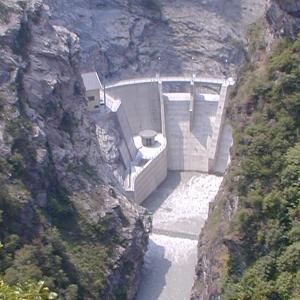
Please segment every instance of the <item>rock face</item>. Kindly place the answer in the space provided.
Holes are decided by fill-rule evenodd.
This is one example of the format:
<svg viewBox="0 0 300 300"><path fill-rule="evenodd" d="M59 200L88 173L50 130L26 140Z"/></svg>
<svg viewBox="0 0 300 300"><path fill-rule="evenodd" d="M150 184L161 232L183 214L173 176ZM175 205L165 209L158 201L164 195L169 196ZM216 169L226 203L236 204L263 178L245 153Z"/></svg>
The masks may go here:
<svg viewBox="0 0 300 300"><path fill-rule="evenodd" d="M191 74L191 72L219 76L234 73L237 67L243 59L243 42L247 25L252 22L264 12L265 0L209 0L192 0L188 1L178 0L173 1L161 0L144 1L140 0L89 0L85 1L77 0L46 0L52 12L52 23L65 26L78 34L82 50L82 69L86 71L97 70L102 77L108 80L145 75L153 75L157 72L164 74Z"/></svg>
<svg viewBox="0 0 300 300"><path fill-rule="evenodd" d="M279 36L285 36L289 37L293 39L295 38L300 29L300 2L296 0L290 0L286 1L282 0L274 0L270 1L270 5L267 14L267 20L270 25L271 30L274 35Z"/></svg>
<svg viewBox="0 0 300 300"><path fill-rule="evenodd" d="M24 1L0 1L0 42L1 46L0 69L1 108L0 129L1 186L10 191L19 185L24 189L23 198L18 215L14 217L22 226L15 229L9 227L13 222L8 211L10 204L8 198L1 198L0 204L1 220L1 240L5 240L13 233L20 236L20 244L42 243L43 232L48 231L55 225L64 237L70 236L75 232L75 228L68 229L63 219L76 217L81 223L73 223L77 226L94 226L109 218L110 222L100 227L103 236L112 234L119 237L110 244L109 263L104 261L103 282L91 293L88 286L98 286L92 276L86 285L70 275L68 281L72 286L77 285L78 293L69 299L87 298L92 299L115 299L116 295L125 299L133 299L139 282L139 273L148 241L148 234L150 230L150 218L143 208L133 205L118 192L118 183L114 175L114 163L118 168L118 157L109 154L99 135L103 137L105 130L91 122L87 116L83 86L79 70L80 61L78 36L63 26L50 24L49 20L50 16L49 7L41 1ZM100 241L92 235L88 237L83 232L82 239L86 239L91 248ZM74 263L74 272L81 272ZM63 265L61 272L68 274ZM13 261L6 266L8 270L13 263ZM6 160L9 167L3 167ZM96 229L94 235L98 234L100 229ZM58 286L50 287L57 290ZM91 263L94 257L90 257Z"/></svg>
<svg viewBox="0 0 300 300"><path fill-rule="evenodd" d="M233 251L229 240L227 241L225 234L228 224L237 208L238 203L238 199L231 193L227 187L228 183L225 177L217 196L211 204L208 218L199 238L198 247L198 262L195 271L196 274L191 296L191 300L219 299L220 295L220 289L219 282L223 272L226 267L226 261L219 258L226 257L229 251ZM236 250L236 255L241 256L237 248Z"/></svg>

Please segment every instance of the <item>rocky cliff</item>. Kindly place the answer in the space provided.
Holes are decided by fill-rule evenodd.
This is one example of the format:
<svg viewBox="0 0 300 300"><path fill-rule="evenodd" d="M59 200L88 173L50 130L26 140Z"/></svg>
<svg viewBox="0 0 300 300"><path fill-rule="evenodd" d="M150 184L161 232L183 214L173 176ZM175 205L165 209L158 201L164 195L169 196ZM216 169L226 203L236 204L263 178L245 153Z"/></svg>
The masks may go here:
<svg viewBox="0 0 300 300"><path fill-rule="evenodd" d="M300 29L300 2L296 0L287 0L289 1L281 0L275 1L270 1L269 8L266 15L267 20L270 25L270 29L272 33L276 36L286 36L290 38L295 39Z"/></svg>
<svg viewBox="0 0 300 300"><path fill-rule="evenodd" d="M285 254L291 250L299 260L299 252L294 248L299 238L289 234L294 231L297 221L297 213L288 207L299 204L292 193L285 199L286 192L295 184L290 177L287 181L285 173L291 166L290 157L297 147L295 134L299 127L299 116L296 102L285 107L286 98L292 97L299 92L299 85L289 86L290 79L299 83L299 74L297 70L299 63L299 39L293 44L300 29L299 1L285 1L275 0L269 1L265 19L250 29L248 42L249 60L239 76L237 89L232 98L229 111L229 116L234 127L234 144L232 150L232 162L218 195L211 206L208 219L200 237L198 248L198 261L191 299L273 299L296 299L299 294L298 282L299 266L295 265L289 269L280 265L288 266L291 259ZM283 116L288 116L292 127L283 127ZM291 42L282 42L277 45L280 37L289 38ZM290 60L296 64L290 69L285 68ZM287 85L281 92L280 87L284 80ZM283 278L289 278L288 284L284 286ZM297 181L297 170L293 169L293 173ZM284 191L281 195L275 193L278 189ZM269 115L266 110L272 110L274 114ZM279 206L275 207L276 200ZM280 143L285 143L284 148Z"/></svg>
<svg viewBox="0 0 300 300"><path fill-rule="evenodd" d="M153 76L157 72L164 74L191 74L191 72L215 76L230 75L236 71L236 67L244 58L243 44L247 25L252 22L263 13L265 4L264 0L251 1L247 0L191 0L187 1L179 0L172 1L162 0L90 0L86 1L76 0L47 0L52 12L51 23L65 26L78 34L82 51L82 69L87 71L96 69L103 79L110 81L116 79L147 75Z"/></svg>
<svg viewBox="0 0 300 300"><path fill-rule="evenodd" d="M108 152L99 133L102 128L97 127L89 120L86 110L86 101L79 69L81 62L78 36L64 27L50 24L50 8L41 1L0 1L0 95L1 105L0 128L1 181L0 210L0 239L3 245L0 254L0 271L5 281L11 284L29 279L38 280L43 279L50 288L59 293L61 299L133 299L138 285L140 268L147 245L150 221L145 210L132 204L118 192L118 183L113 173L117 160L113 163L107 160Z"/></svg>

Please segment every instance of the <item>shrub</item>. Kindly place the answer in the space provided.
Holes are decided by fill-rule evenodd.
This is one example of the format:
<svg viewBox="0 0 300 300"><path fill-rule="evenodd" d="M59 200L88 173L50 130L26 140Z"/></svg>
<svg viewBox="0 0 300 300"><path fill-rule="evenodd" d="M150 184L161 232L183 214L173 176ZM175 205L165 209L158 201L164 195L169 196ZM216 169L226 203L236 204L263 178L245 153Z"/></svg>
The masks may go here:
<svg viewBox="0 0 300 300"><path fill-rule="evenodd" d="M33 300L31 299L40 300L50 300L57 299L57 294L53 292L50 292L48 288L46 287L45 286L43 281L36 282L28 281L27 282L23 284L9 285L2 280L0 278L0 298L2 299L15 300Z"/></svg>
<svg viewBox="0 0 300 300"><path fill-rule="evenodd" d="M232 171L237 178L231 188L236 191L240 206L230 224L236 229L233 238L236 242L243 259L234 259L228 260L227 272L227 280L223 285L225 299L289 299L299 294L299 287L298 283L300 268L300 228L299 224L300 206L300 143L299 139L300 125L300 99L299 95L300 83L300 35L294 44L288 41L282 41L268 59L255 65L248 69L242 78L230 111L233 117L234 137L234 157ZM234 269L245 270L238 276Z"/></svg>

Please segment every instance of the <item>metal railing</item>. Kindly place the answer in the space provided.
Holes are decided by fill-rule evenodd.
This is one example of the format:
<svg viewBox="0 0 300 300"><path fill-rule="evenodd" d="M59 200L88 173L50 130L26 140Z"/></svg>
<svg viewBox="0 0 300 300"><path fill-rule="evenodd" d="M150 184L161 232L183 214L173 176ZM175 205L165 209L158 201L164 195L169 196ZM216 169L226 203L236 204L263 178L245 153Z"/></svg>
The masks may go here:
<svg viewBox="0 0 300 300"><path fill-rule="evenodd" d="M184 75L186 76L165 76L145 77L141 77L133 79L122 80L111 84L107 84L106 87L108 89L115 87L129 85L139 84L143 83L172 82L189 82L193 81L196 83L201 83L216 84L221 85L225 83L227 79L223 78L199 77L200 76L190 76Z"/></svg>

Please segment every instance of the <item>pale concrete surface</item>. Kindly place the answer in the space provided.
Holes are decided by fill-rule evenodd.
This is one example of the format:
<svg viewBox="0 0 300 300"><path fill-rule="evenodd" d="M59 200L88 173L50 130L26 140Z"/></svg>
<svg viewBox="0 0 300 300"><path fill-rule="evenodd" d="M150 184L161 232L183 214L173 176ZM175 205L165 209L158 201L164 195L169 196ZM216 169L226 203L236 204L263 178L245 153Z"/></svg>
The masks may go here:
<svg viewBox="0 0 300 300"><path fill-rule="evenodd" d="M141 204L163 181L167 175L167 152L165 147L158 156L148 162L146 166L137 176L134 182L134 199L136 203Z"/></svg>
<svg viewBox="0 0 300 300"><path fill-rule="evenodd" d="M128 80L124 80L111 84L107 85L107 89L111 89L111 88L129 85L134 85L144 83L151 83L160 81L163 82L189 82L193 80L196 83L205 83L216 84L220 85L224 83L226 79L222 78L202 77L197 76L191 77L193 76L160 76L158 77L149 77L133 79Z"/></svg>
<svg viewBox="0 0 300 300"><path fill-rule="evenodd" d="M230 162L230 146L231 148L233 142L232 135L232 129L230 125L228 124L224 124L220 139L215 165L214 171L223 175L225 171Z"/></svg>
<svg viewBox="0 0 300 300"><path fill-rule="evenodd" d="M100 91L103 89L102 85L96 72L90 72L88 73L83 73L81 76L83 80L84 86L86 90L86 97L88 98L88 107L89 111L91 111L95 109L98 109L100 105L104 103L104 101L101 97ZM94 100L89 99L90 97L94 98Z"/></svg>
<svg viewBox="0 0 300 300"><path fill-rule="evenodd" d="M155 158L166 146L166 140L161 133L160 133L156 135L154 139L154 143L151 147L147 147L143 146L141 137L136 135L133 139L135 144L135 146L138 150L136 156L137 159L144 159L149 160Z"/></svg>
<svg viewBox="0 0 300 300"><path fill-rule="evenodd" d="M137 150L134 144L133 138L133 134L129 125L128 119L125 112L123 103L121 103L116 113L117 114L118 122L119 120L120 129L122 132L128 151L130 154L131 159L132 161L135 157Z"/></svg>
<svg viewBox="0 0 300 300"><path fill-rule="evenodd" d="M234 83L231 79L227 80L196 77L160 77L151 78L142 78L134 80L122 81L107 87L107 105L112 111L116 111L117 116L124 140L120 145L120 152L124 165L127 169L124 184L125 190L129 192L133 200L140 203L152 193L166 176L167 170L214 172L223 173L228 163L230 140L227 136L231 133L225 130L223 135L223 127L229 86ZM166 137L168 149L164 149L166 143L159 143L151 149L143 148L137 136L142 130L154 130ZM174 84L175 91L180 87L175 85L181 82L190 83L189 92L181 93L163 93L163 83ZM172 90L172 86L165 86L167 90ZM219 151L219 142L222 144ZM134 141L132 136L136 136Z"/></svg>
<svg viewBox="0 0 300 300"><path fill-rule="evenodd" d="M163 83L159 82L158 83L159 98L160 104L161 119L161 123L162 133L165 138L166 134L166 128L165 115L164 100L165 98L163 94L162 88L162 84Z"/></svg>
<svg viewBox="0 0 300 300"><path fill-rule="evenodd" d="M145 200L160 184L167 176L167 159L166 140L164 136L160 132L155 138L155 144L151 147L143 147L140 136L135 136L134 138L135 146L138 150L136 155L133 161L131 162L130 171L125 182L125 186L127 191L132 191L132 200L139 204Z"/></svg>
<svg viewBox="0 0 300 300"><path fill-rule="evenodd" d="M142 130L151 129L161 133L161 110L159 97L158 82L146 82L132 85L124 85L108 87L107 90L108 93L115 98L121 99L127 118L129 124L133 135L138 135Z"/></svg>
<svg viewBox="0 0 300 300"><path fill-rule="evenodd" d="M191 99L191 97L190 93L164 93L164 94L168 99L170 101L188 101L188 103Z"/></svg>
<svg viewBox="0 0 300 300"><path fill-rule="evenodd" d="M207 145L209 137L213 135L213 127L218 105L218 95L204 95L196 97L194 104L192 123L192 131L190 125L191 118L190 113L190 94L180 93L169 93L164 95L168 98L165 102L166 124L166 133L168 144L168 169L173 170L198 171L208 172L208 152Z"/></svg>
<svg viewBox="0 0 300 300"><path fill-rule="evenodd" d="M233 79L229 78L222 86L220 92L220 98L218 103L218 107L216 113L215 118L212 129L212 134L208 142L209 158L209 171L213 172L215 170L216 158L221 135L226 114L226 108L228 103L229 95L231 88L234 84L234 83Z"/></svg>
<svg viewBox="0 0 300 300"><path fill-rule="evenodd" d="M189 101L171 101L167 98L165 102L166 124L166 135L168 143L167 145L168 153L168 170L184 170L184 154L183 152L184 142L190 134L189 129Z"/></svg>

